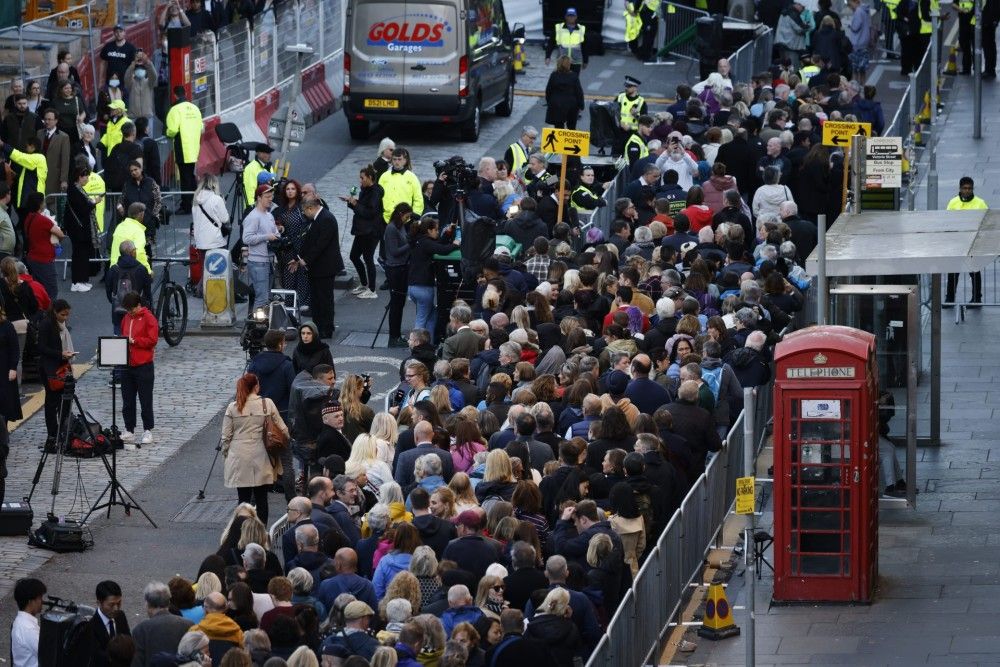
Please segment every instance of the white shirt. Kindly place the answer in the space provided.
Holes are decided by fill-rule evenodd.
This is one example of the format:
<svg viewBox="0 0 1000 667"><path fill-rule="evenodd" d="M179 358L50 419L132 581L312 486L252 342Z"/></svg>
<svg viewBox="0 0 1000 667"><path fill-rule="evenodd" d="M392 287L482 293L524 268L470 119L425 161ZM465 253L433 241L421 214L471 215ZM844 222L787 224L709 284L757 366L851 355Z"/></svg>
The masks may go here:
<svg viewBox="0 0 1000 667"><path fill-rule="evenodd" d="M11 651L14 667L38 667L38 649L40 626L38 618L33 615L23 611L18 611L11 628Z"/></svg>

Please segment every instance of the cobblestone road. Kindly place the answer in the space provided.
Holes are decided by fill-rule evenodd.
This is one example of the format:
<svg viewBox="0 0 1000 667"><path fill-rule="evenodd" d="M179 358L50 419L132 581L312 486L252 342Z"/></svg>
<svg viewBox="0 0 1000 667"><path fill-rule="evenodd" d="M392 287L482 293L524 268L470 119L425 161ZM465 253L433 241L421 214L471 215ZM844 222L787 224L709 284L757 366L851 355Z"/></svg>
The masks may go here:
<svg viewBox="0 0 1000 667"><path fill-rule="evenodd" d="M118 476L124 487L130 491L149 477L200 430L232 399L234 382L245 365L245 359L235 339L186 337L180 346L172 348L161 342L156 351L156 375L154 395L155 444L133 451L118 451ZM60 494L56 497L55 512L59 516L82 517L108 483L108 475L100 459L68 459L64 460ZM11 433L7 501L17 500L28 494L41 454L38 447L45 439L44 417L41 410ZM30 574L54 556L52 552L28 547L24 537L1 537L0 542L0 560L4 565L0 575L0 596L7 596L17 578ZM79 379L77 391L83 407L105 427L111 424L111 391L107 386L108 372L94 367ZM37 524L49 510L55 458L50 456L32 500ZM117 398L118 424L122 426L120 393ZM145 521L136 510L129 521ZM122 508L115 507L111 517L122 515ZM165 522L170 517L153 517L159 522Z"/></svg>

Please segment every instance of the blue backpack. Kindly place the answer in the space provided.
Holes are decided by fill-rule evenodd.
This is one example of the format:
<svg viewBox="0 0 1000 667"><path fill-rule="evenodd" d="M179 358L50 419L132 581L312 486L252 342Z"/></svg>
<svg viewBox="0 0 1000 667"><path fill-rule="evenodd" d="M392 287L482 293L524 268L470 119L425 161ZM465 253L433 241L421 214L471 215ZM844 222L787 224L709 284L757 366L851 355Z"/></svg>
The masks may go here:
<svg viewBox="0 0 1000 667"><path fill-rule="evenodd" d="M702 368L702 379L709 387L712 392L714 398L718 403L721 383L721 378L723 370L723 366L720 365L718 368L710 369Z"/></svg>

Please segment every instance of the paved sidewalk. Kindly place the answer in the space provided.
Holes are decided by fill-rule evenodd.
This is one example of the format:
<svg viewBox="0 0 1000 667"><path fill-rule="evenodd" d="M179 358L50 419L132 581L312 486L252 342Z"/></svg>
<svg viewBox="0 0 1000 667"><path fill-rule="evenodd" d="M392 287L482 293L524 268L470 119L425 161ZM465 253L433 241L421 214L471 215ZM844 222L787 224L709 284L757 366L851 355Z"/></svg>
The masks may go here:
<svg viewBox="0 0 1000 667"><path fill-rule="evenodd" d="M829 605L770 606L773 576L767 568L757 588L756 664L949 665L1000 665L1000 612L995 603L1000 587L1000 526L995 517L1000 508L1000 443L995 426L1000 410L1000 343L994 335L1000 325L1000 310L990 307L967 311L965 323L956 325L946 310L943 323L942 396L942 446L918 449L917 479L919 491L916 510L883 510L880 514L879 551L879 584L875 602L869 606ZM941 209L957 190L957 179L966 174L977 180L977 194L1000 207L1000 138L995 111L1000 103L1000 85L988 82L983 86L983 140L972 140L972 78L958 77L944 121L938 152ZM734 638L717 642L699 639L696 653L674 658L691 665L744 665L744 638ZM742 574L731 579L730 601L739 608L747 602ZM1000 298L996 285L987 279L985 287L987 303ZM746 611L736 611L734 620L746 630ZM924 394L917 419L927 419L927 398ZM921 190L917 208L926 208L926 192ZM762 520L769 528L774 519L768 513Z"/></svg>

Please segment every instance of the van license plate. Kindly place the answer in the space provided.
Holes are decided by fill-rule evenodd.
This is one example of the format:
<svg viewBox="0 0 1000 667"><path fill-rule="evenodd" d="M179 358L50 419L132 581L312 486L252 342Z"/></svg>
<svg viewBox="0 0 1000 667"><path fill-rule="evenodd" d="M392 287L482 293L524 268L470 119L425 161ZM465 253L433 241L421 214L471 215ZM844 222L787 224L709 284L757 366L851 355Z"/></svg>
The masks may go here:
<svg viewBox="0 0 1000 667"><path fill-rule="evenodd" d="M395 99L364 99L364 108L393 109L399 109L399 101Z"/></svg>

